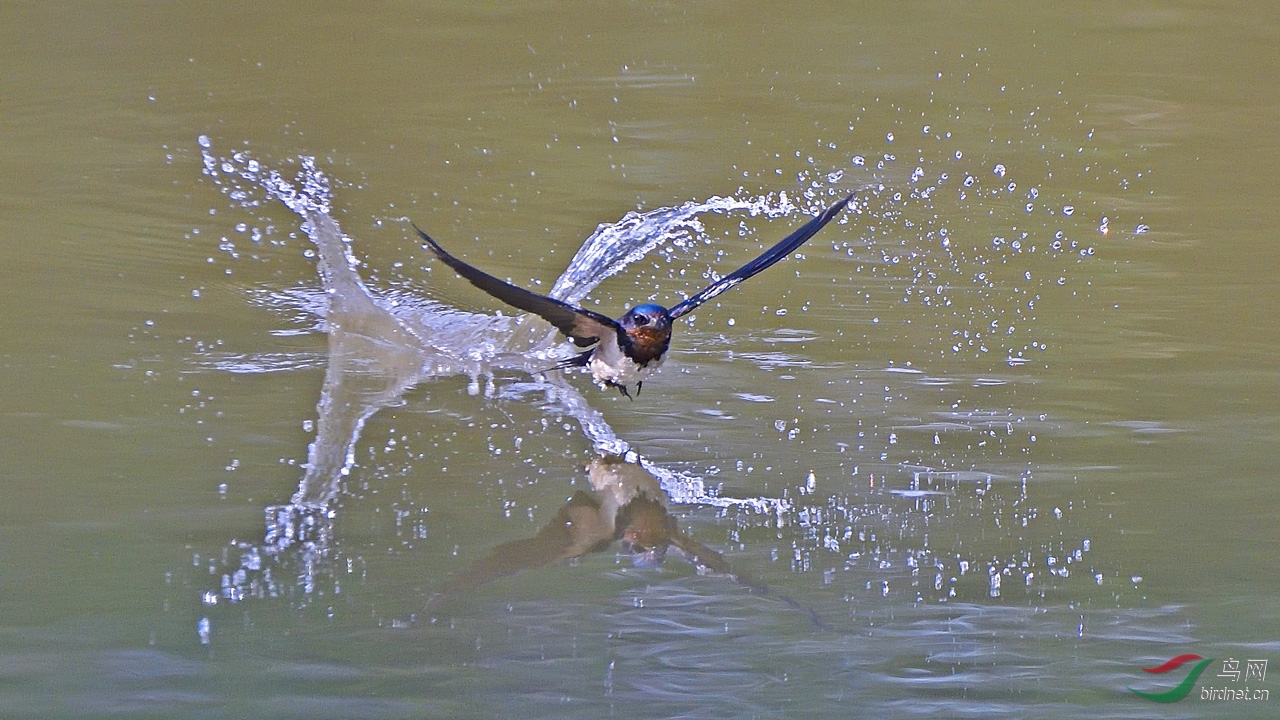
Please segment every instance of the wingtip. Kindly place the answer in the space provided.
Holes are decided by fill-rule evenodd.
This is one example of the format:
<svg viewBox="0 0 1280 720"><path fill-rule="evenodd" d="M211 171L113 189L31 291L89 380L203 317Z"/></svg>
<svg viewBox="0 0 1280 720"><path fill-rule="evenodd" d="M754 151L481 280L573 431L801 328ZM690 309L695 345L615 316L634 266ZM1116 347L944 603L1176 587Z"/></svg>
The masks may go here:
<svg viewBox="0 0 1280 720"><path fill-rule="evenodd" d="M855 193L851 192L850 193L833 203L816 216L811 220L819 227L824 226L833 219L847 207L854 197Z"/></svg>
<svg viewBox="0 0 1280 720"><path fill-rule="evenodd" d="M832 204L832 206L824 213L833 216L843 210L852 200L855 193L850 192L842 199Z"/></svg>
<svg viewBox="0 0 1280 720"><path fill-rule="evenodd" d="M410 219L410 225L425 243L425 247L441 258L447 254L439 244L424 231L420 228Z"/></svg>

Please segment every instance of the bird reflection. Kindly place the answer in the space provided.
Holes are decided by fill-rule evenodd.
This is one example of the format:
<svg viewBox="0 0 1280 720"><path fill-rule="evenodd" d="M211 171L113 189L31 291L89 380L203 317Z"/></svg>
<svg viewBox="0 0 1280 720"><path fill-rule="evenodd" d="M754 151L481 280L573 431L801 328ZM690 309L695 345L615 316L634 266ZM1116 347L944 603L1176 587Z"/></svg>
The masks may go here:
<svg viewBox="0 0 1280 720"><path fill-rule="evenodd" d="M674 548L702 575L717 575L741 582L724 557L678 529L676 520L669 512L659 482L640 464L614 455L594 459L586 469L593 492L578 490L534 536L501 544L453 579L441 593L433 596L430 605L435 606L456 595L503 577L523 571L565 562L607 550L617 543L636 567L656 567L662 563L670 548Z"/></svg>
<svg viewBox="0 0 1280 720"><path fill-rule="evenodd" d="M827 628L814 609L739 574L721 554L679 530L676 520L667 509L666 496L657 479L639 462L620 456L605 456L594 459L586 468L593 492L577 491L533 537L502 543L451 580L442 591L432 596L427 603L428 612L438 609L464 593L501 578L522 572L577 559L609 550L616 542L636 567L658 567L673 547L702 576L720 576L805 614L816 629Z"/></svg>

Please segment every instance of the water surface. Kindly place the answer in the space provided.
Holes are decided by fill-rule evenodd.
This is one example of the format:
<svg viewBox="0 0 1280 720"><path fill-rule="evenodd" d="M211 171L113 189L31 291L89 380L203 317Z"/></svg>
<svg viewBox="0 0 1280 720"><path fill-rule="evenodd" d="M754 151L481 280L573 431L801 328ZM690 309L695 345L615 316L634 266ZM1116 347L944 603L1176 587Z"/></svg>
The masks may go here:
<svg viewBox="0 0 1280 720"><path fill-rule="evenodd" d="M1277 656L1274 495L1277 378L1273 224L1275 22L1253 5L898 8L719 6L326 9L172 5L6 8L0 198L8 223L3 351L6 507L0 545L0 639L6 716L749 716L1270 717L1269 702L1201 702L1202 688L1235 686L1221 660ZM579 376L540 372L565 350L546 326L520 318L440 267L413 241L409 218L490 273L610 314L649 299L669 305L755 255L840 194L855 191L857 206L786 261L686 317L666 366L632 402ZM1184 701L1162 706L1128 692L1177 684L1139 670L1186 652L1216 658Z"/></svg>

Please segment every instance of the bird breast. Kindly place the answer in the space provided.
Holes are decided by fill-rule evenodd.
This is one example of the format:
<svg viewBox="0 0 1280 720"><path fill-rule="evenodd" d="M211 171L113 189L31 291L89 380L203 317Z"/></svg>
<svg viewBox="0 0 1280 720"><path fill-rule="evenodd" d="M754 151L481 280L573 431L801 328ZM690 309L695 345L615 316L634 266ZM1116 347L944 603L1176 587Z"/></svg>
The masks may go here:
<svg viewBox="0 0 1280 720"><path fill-rule="evenodd" d="M660 356L643 364L638 363L624 353L615 341L609 339L599 343L593 353L588 364L594 379L599 384L629 386L646 378L654 370L661 365L664 358Z"/></svg>
<svg viewBox="0 0 1280 720"><path fill-rule="evenodd" d="M669 346L671 333L669 328L640 327L629 330L627 334L631 344L630 353L632 359L643 366L653 361L661 361Z"/></svg>

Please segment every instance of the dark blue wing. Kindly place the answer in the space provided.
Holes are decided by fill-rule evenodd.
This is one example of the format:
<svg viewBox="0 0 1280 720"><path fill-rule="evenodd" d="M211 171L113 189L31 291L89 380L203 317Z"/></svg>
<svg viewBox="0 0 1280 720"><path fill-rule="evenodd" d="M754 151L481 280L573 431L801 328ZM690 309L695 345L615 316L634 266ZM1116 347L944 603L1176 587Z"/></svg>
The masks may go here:
<svg viewBox="0 0 1280 720"><path fill-rule="evenodd" d="M574 341L576 345L584 347L611 335L622 338L625 334L616 321L604 315L576 307L550 297L535 293L503 281L469 265L448 253L423 231L411 223L425 243L427 248L462 277L478 288L509 305L542 317Z"/></svg>
<svg viewBox="0 0 1280 720"><path fill-rule="evenodd" d="M669 312L669 316L674 319L690 312L702 304L773 265L786 257L825 226L845 207L853 196L849 195L832 205L819 215L750 262L675 306Z"/></svg>

